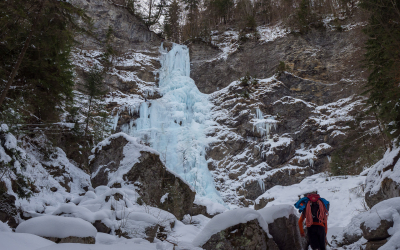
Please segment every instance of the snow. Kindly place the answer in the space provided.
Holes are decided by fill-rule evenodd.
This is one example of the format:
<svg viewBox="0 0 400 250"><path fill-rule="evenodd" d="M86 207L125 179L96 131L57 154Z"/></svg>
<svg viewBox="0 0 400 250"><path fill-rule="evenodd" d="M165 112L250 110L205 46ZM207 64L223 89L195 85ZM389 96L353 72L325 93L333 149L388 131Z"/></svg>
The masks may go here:
<svg viewBox="0 0 400 250"><path fill-rule="evenodd" d="M8 224L1 221L0 222L0 232L12 232L12 230L8 225Z"/></svg>
<svg viewBox="0 0 400 250"><path fill-rule="evenodd" d="M256 210L260 213L267 224L273 223L276 219L284 217L289 218L290 215L293 214L297 216L297 213L293 205L285 204L281 204L283 205L275 205L258 210Z"/></svg>
<svg viewBox="0 0 400 250"><path fill-rule="evenodd" d="M278 25L270 26L258 26L257 28L258 34L259 32L260 37L259 41L264 43L268 42L273 41L278 38L283 37L290 33L290 31L289 30L282 27L284 25L280 24L276 24Z"/></svg>
<svg viewBox="0 0 400 250"><path fill-rule="evenodd" d="M52 216L47 215L45 216L37 217L21 223L16 229L16 233L28 233L36 235L45 237L49 237L64 238L72 236L79 237L95 237L97 233L96 228L90 223L79 218Z"/></svg>
<svg viewBox="0 0 400 250"><path fill-rule="evenodd" d="M194 204L196 204L201 205L206 207L207 211L208 214L213 215L217 214L222 213L228 209L223 205L215 202L210 199L203 197L198 197L198 195L195 199Z"/></svg>
<svg viewBox="0 0 400 250"><path fill-rule="evenodd" d="M250 208L238 208L238 209L227 211L223 214L219 214L212 218L211 220L197 236L193 241L193 246L201 246L205 244L211 237L213 235L221 231L238 224L245 223L252 220L258 220L259 224L262 228L270 237L267 224L260 213Z"/></svg>
<svg viewBox="0 0 400 250"><path fill-rule="evenodd" d="M392 198L381 202L372 207L370 210L364 213L360 214L360 222L365 224L366 227L372 229L370 230L374 230L377 229L380 224L381 220L392 221L397 220L398 215L399 217L400 209L400 197L395 197L397 198Z"/></svg>
<svg viewBox="0 0 400 250"><path fill-rule="evenodd" d="M392 221L394 223L393 227L389 228L388 232L391 236L386 244L378 249L390 250L394 250L399 249L400 243L400 196L395 198L387 199L377 204L367 211L359 214L352 218L351 222L348 225L343 232L345 234L353 234L361 236L362 234L360 227L361 224L364 223L366 227L372 230L377 229L380 224L381 220ZM338 237L342 237L340 233ZM356 243L353 245L357 245Z"/></svg>
<svg viewBox="0 0 400 250"><path fill-rule="evenodd" d="M1 232L0 233L0 250L35 250L44 247L53 245L57 245L54 242L32 234L21 233Z"/></svg>
<svg viewBox="0 0 400 250"><path fill-rule="evenodd" d="M164 203L167 198L168 200L168 197L169 193L167 193L163 195L160 200L161 203Z"/></svg>

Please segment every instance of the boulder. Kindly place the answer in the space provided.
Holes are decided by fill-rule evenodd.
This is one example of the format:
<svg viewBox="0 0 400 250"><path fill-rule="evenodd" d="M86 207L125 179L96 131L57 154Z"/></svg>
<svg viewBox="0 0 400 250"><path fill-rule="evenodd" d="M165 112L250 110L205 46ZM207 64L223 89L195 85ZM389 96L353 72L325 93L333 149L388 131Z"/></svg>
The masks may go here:
<svg viewBox="0 0 400 250"><path fill-rule="evenodd" d="M234 250L238 249L257 250L279 250L273 239L269 238L267 234L260 226L258 220L252 220L245 223L238 224L221 231L218 233L213 235L202 247L203 249L210 250Z"/></svg>
<svg viewBox="0 0 400 250"><path fill-rule="evenodd" d="M278 205L263 208L258 211L262 216L265 221L268 225L268 229L279 249L282 250L305 249L307 243L306 239L300 236L298 225L298 217L296 216L296 212L293 206L286 204Z"/></svg>
<svg viewBox="0 0 400 250"><path fill-rule="evenodd" d="M369 241L376 241L383 240L391 236L390 235L388 232L388 229L392 227L394 223L392 222L394 221L381 220L380 224L379 225L376 229L372 230L366 226L364 222L362 223L361 223L360 227L363 233L363 237Z"/></svg>
<svg viewBox="0 0 400 250"><path fill-rule="evenodd" d="M97 232L109 234L111 231L111 229L104 224L101 220L96 220L93 224L93 225L97 230Z"/></svg>
<svg viewBox="0 0 400 250"><path fill-rule="evenodd" d="M365 200L367 204L370 208L382 201L388 199L396 197L400 197L400 183L399 183L388 177L383 179L380 185L379 190L378 192L374 193L370 191L365 193Z"/></svg>
<svg viewBox="0 0 400 250"><path fill-rule="evenodd" d="M157 224L153 226L150 226L146 228L145 229L146 238L145 239L152 243L153 243L158 231L159 227L159 225Z"/></svg>
<svg viewBox="0 0 400 250"><path fill-rule="evenodd" d="M296 215L292 214L288 218L284 216L279 218L275 219L273 223L268 224L269 231L280 250L304 249L307 243L306 238L300 236L298 225L298 219L299 219Z"/></svg>
<svg viewBox="0 0 400 250"><path fill-rule="evenodd" d="M97 232L96 228L90 223L82 219L78 218L69 217L53 216L46 215L44 216L36 217L29 220L21 223L16 229L16 233L25 233L37 235L52 241L56 243L74 243L91 244L95 244L95 239Z"/></svg>
<svg viewBox="0 0 400 250"><path fill-rule="evenodd" d="M343 235L342 239L339 243L338 245L340 246L353 244L362 238L362 234L360 234L357 232L352 233L348 232L344 232Z"/></svg>
<svg viewBox="0 0 400 250"><path fill-rule="evenodd" d="M264 197L256 199L254 207L255 210L259 210L263 208L270 202L276 200L273 198L265 198Z"/></svg>
<svg viewBox="0 0 400 250"><path fill-rule="evenodd" d="M387 241L385 238L385 240L375 241L368 241L366 245L365 250L377 250L388 242Z"/></svg>
<svg viewBox="0 0 400 250"><path fill-rule="evenodd" d="M207 250L223 249L224 250L243 249L278 250L278 247L268 232L268 226L260 213L250 208L240 208L233 210L227 211L212 218L199 234L196 237L193 241L192 244Z"/></svg>
<svg viewBox="0 0 400 250"><path fill-rule="evenodd" d="M89 166L93 174L92 183L94 188L101 185L106 185L111 187L122 184L117 181L127 184L131 184L136 186L143 202L148 205L154 206L167 211L171 213L181 220L185 214L188 214L195 198L195 193L192 189L186 182L176 175L168 170L161 161L157 152L149 147L139 144L134 137L131 137L123 133L114 134L114 135L102 142L94 149L92 159Z"/></svg>
<svg viewBox="0 0 400 250"><path fill-rule="evenodd" d="M56 243L72 243L89 244L95 244L95 238L93 237L79 237L72 236L63 238L53 237L42 237Z"/></svg>

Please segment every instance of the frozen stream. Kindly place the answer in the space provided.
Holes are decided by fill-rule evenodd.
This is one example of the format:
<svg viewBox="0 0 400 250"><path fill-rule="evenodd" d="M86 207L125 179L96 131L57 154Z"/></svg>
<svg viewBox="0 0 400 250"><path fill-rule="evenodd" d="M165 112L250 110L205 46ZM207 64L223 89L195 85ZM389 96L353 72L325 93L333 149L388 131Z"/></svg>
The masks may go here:
<svg viewBox="0 0 400 250"><path fill-rule="evenodd" d="M205 157L205 149L209 142L206 136L206 130L212 123L210 115L210 110L212 106L208 99L208 95L201 93L190 76L190 67L189 50L186 46L174 44L172 49L168 52L161 48L161 65L159 86L162 98L145 102L139 108L140 116L131 127L126 131L134 136L139 137L153 148L160 152L161 158L168 168L178 174L193 186L196 190L198 196L207 198L222 203L222 200L215 188L214 181L212 176L208 169Z"/></svg>

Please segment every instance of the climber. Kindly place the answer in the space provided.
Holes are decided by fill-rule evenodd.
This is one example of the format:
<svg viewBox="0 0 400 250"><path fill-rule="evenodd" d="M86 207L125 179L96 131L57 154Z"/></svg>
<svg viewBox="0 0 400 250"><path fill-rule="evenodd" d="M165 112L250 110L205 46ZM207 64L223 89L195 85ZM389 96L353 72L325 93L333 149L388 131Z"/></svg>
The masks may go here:
<svg viewBox="0 0 400 250"><path fill-rule="evenodd" d="M327 227L327 218L329 214L329 202L326 200L320 197L320 195L315 192L307 195L298 201L294 206L299 209L299 212L301 212L301 216L298 222L300 233L302 237L305 237L303 226L303 221L306 220L307 233L308 239L308 245L310 245L313 250L326 250L326 246L327 240L326 241Z"/></svg>

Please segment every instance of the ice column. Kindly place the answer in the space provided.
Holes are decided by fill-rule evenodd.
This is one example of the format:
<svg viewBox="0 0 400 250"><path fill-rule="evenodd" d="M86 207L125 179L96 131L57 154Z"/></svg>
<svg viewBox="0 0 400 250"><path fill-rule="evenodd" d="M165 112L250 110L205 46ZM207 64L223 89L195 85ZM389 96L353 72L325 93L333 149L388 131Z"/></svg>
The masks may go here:
<svg viewBox="0 0 400 250"><path fill-rule="evenodd" d="M159 86L162 98L145 102L139 108L140 116L135 122L129 130L131 135L139 137L153 148L160 152L161 157L167 168L175 172L188 182L196 189L197 195L211 199L218 202L223 203L215 187L212 175L209 171L205 157L205 149L208 144L205 131L212 121L210 115L210 110L212 106L208 99L208 95L201 93L190 76L190 68L189 51L186 46L174 44L172 49L168 53L161 48L161 65Z"/></svg>

